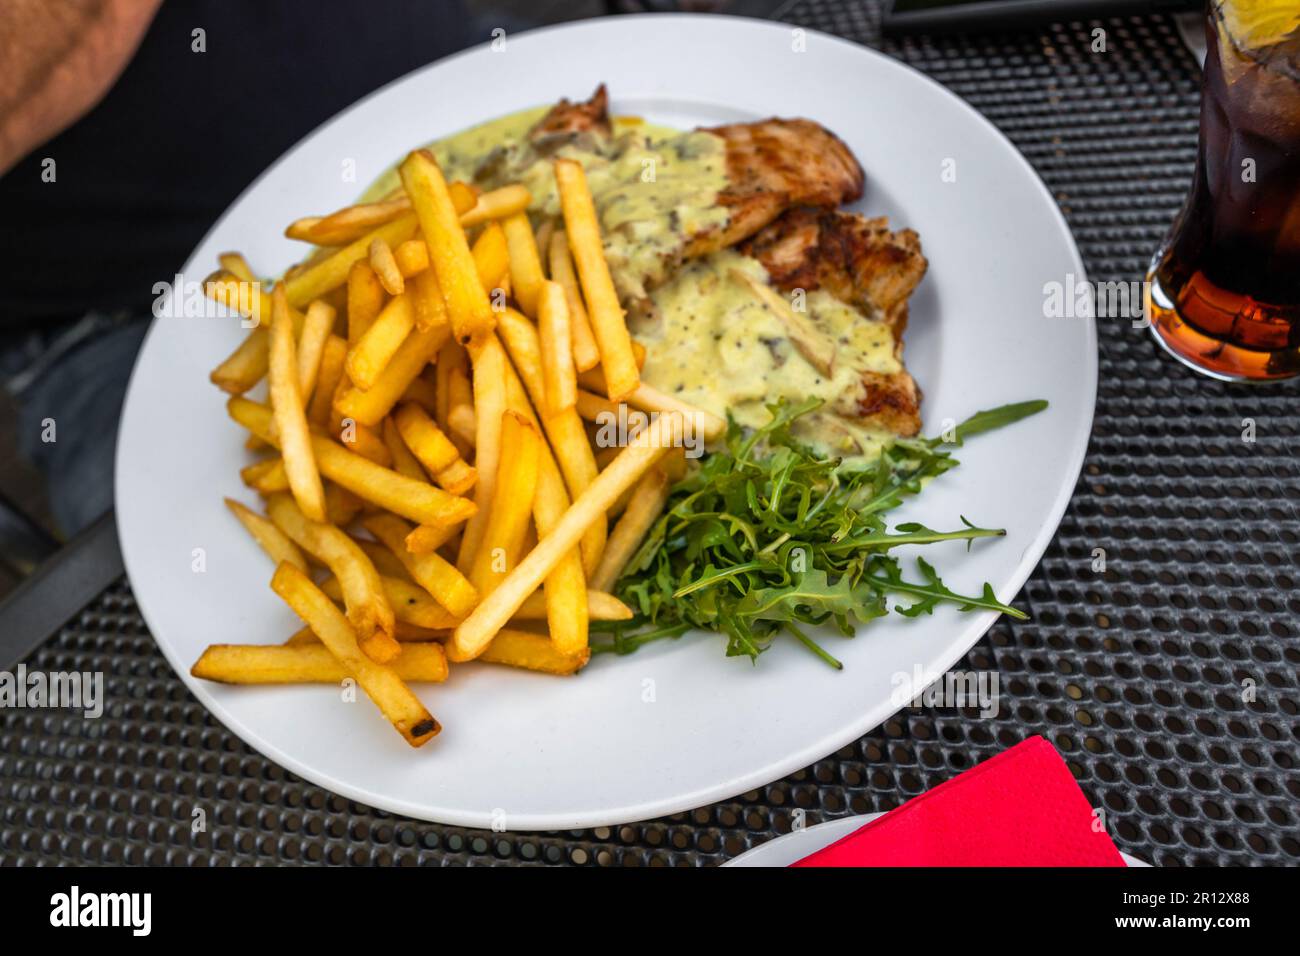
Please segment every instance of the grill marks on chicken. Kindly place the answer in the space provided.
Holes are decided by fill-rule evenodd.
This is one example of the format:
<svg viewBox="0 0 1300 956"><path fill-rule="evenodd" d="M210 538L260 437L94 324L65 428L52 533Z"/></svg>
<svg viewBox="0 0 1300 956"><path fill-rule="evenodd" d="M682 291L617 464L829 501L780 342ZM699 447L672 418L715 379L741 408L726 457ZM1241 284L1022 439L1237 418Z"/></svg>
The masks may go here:
<svg viewBox="0 0 1300 956"><path fill-rule="evenodd" d="M762 263L774 286L785 291L822 289L848 305L888 323L894 337L896 358L902 363L902 336L907 320L907 301L928 268L916 233L909 229L890 231L886 217L868 218L838 210L801 207L787 212L737 248ZM859 393L842 396L836 407L837 413L870 422L906 438L920 432L920 390L905 368L892 374L864 372Z"/></svg>
<svg viewBox="0 0 1300 956"><path fill-rule="evenodd" d="M832 207L861 198L865 178L861 166L846 145L829 130L807 119L774 119L704 129L724 140L726 147L726 163L729 185L718 197L719 204L729 209L729 222L723 229L692 238L686 249L686 259L733 245L757 232L790 207L801 205Z"/></svg>

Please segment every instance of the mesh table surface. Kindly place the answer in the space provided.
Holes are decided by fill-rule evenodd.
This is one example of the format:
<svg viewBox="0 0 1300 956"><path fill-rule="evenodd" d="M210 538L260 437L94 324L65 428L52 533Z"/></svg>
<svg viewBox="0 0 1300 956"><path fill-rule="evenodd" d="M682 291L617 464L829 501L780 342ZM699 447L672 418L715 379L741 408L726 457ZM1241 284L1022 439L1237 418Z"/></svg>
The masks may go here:
<svg viewBox="0 0 1300 956"><path fill-rule="evenodd" d="M959 666L1000 672L1001 716L926 709L904 711L849 747L758 791L674 817L613 828L538 834L492 833L406 820L356 804L304 782L252 751L213 720L169 668L147 632L125 581L109 588L27 662L46 671L104 671L109 700L105 717L91 722L63 711L0 711L0 863L327 863L335 864L550 863L597 865L704 865L717 863L801 824L892 808L1031 734L1043 734L1060 749L1120 848L1158 865L1298 863L1300 856L1298 569L1300 462L1291 454L1300 426L1300 398L1295 388L1244 389L1195 377L1159 352L1147 333L1123 320L1101 320L1098 413L1084 470L1059 534L1018 599L1030 622L1000 621ZM1015 35L881 41L876 0L808 0L787 7L782 19L882 48L954 89L1003 130L1034 164L1065 212L1094 281L1137 280L1185 193L1194 160L1199 72L1165 17L1064 24ZM206 832L191 833L194 807L206 808ZM1106 30L1107 53L1092 53L1093 29ZM1244 418L1255 421L1256 441L1243 441ZM1092 570L1097 547L1106 553L1105 573Z"/></svg>

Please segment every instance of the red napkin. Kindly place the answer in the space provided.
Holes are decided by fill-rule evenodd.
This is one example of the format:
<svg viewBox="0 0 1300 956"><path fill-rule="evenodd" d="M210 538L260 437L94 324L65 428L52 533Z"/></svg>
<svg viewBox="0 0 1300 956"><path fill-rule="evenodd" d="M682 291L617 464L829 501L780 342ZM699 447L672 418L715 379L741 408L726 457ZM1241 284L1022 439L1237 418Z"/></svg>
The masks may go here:
<svg viewBox="0 0 1300 956"><path fill-rule="evenodd" d="M1105 831L1094 829L1093 811L1062 758L1047 740L1034 736L908 802L797 863L795 867L936 866L1126 866Z"/></svg>

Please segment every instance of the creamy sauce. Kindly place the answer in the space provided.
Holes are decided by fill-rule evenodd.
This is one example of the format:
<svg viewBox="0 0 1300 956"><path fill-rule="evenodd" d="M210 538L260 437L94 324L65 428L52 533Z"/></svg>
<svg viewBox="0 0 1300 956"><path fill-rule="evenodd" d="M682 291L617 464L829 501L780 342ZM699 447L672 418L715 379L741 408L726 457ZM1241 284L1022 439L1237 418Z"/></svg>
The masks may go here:
<svg viewBox="0 0 1300 956"><path fill-rule="evenodd" d="M717 194L726 186L724 142L717 136L697 131L682 132L627 117L614 118L611 138L580 137L543 157L527 143L526 134L550 109L542 106L493 120L429 144L448 178L492 188L520 181L531 190L533 219L561 216L551 163L556 156L575 159L583 164L601 222L607 259L624 305L648 298L653 308L631 328L648 352L642 378L655 387L721 416L729 412L742 426L757 427L769 419L765 405L780 399L822 398L823 409L802 419L795 434L821 451L856 463L874 458L892 435L831 413L837 400L851 404L861 371L888 373L900 370L891 330L817 289L795 305L836 348L830 375L820 373L794 345L782 319L729 271L737 268L766 283L767 273L758 261L727 249L676 268L687 238L726 224L728 211L717 205ZM374 182L363 197L371 202L401 186L394 168Z"/></svg>
<svg viewBox="0 0 1300 956"><path fill-rule="evenodd" d="M487 188L522 182L534 196L529 210L537 217L557 218L562 214L551 164L555 158L571 158L583 164L601 224L607 260L619 292L624 299L644 299L647 287L661 282L676 267L688 238L727 224L728 212L716 202L718 193L726 186L725 145L719 137L699 131L681 132L628 117L614 119L612 137L580 137L543 156L528 144L526 134L547 111L547 107L522 111L460 132L429 145L449 179L460 179ZM390 170L366 192L367 198L379 198L400 184L395 172Z"/></svg>
<svg viewBox="0 0 1300 956"><path fill-rule="evenodd" d="M784 321L745 284L730 274L736 268L766 283L767 274L760 262L727 248L686 264L665 284L650 294L658 315L640 323L633 331L648 351L642 377L657 388L721 416L729 412L742 425L755 428L769 421L766 405L782 398L797 402L811 397L823 400L824 407L800 420L795 435L825 453L853 460L872 459L891 435L831 413L837 401L857 395L861 372L893 373L900 369L890 328L882 322L872 321L820 289L806 294L802 312L818 331L837 345L829 376L819 372L792 343Z"/></svg>

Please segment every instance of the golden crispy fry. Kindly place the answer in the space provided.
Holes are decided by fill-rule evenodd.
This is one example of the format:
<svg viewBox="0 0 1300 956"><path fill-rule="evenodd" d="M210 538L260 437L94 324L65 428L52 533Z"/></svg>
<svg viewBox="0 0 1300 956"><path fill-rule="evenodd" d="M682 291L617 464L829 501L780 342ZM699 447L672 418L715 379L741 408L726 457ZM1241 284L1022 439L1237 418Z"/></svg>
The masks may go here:
<svg viewBox="0 0 1300 956"><path fill-rule="evenodd" d="M569 241L610 392L607 396L616 400L622 399L636 388L640 378L633 354L631 340L605 258L595 207L582 166L574 160L555 160L555 173Z"/></svg>
<svg viewBox="0 0 1300 956"><path fill-rule="evenodd" d="M535 248L539 257L539 265L543 278L550 278L549 251L551 238L556 230L556 223L554 219L547 217L542 220L535 231Z"/></svg>
<svg viewBox="0 0 1300 956"><path fill-rule="evenodd" d="M297 645L210 645L191 669L191 675L203 679L232 684L338 683L352 675L327 647L319 643ZM449 667L441 644L429 643L405 647L401 656L392 663L391 669L399 679L411 682L440 682L446 680Z"/></svg>
<svg viewBox="0 0 1300 956"><path fill-rule="evenodd" d="M264 495L289 490L288 480L284 468L282 459L278 456L260 461L241 469L241 477L245 484Z"/></svg>
<svg viewBox="0 0 1300 956"><path fill-rule="evenodd" d="M307 217L290 224L285 231L286 237L309 242L322 246L337 246L349 243L408 212L410 208L409 202L404 199L354 205L323 217Z"/></svg>
<svg viewBox="0 0 1300 956"><path fill-rule="evenodd" d="M300 393L304 402L308 402L313 393L318 376L325 345L332 332L336 316L334 308L322 300L317 300L308 307L299 337L297 353Z"/></svg>
<svg viewBox="0 0 1300 956"><path fill-rule="evenodd" d="M371 244L377 239L382 239L391 247L412 237L418 227L415 214L407 212L369 232L283 281L290 305L298 308L344 284L354 263L368 257Z"/></svg>
<svg viewBox="0 0 1300 956"><path fill-rule="evenodd" d="M455 536L455 529L424 525L420 525L414 528L407 536L405 540L406 550L414 554L420 554L436 551L449 541Z"/></svg>
<svg viewBox="0 0 1300 956"><path fill-rule="evenodd" d="M328 522L338 527L344 527L352 522L365 506L365 502L353 493L332 482L326 482L325 487L326 511Z"/></svg>
<svg viewBox="0 0 1300 956"><path fill-rule="evenodd" d="M308 569L306 558L296 544L270 520L231 498L224 498L225 503L258 544L276 565L285 560L304 571Z"/></svg>
<svg viewBox="0 0 1300 956"><path fill-rule="evenodd" d="M575 409L571 408L558 414L543 417L542 423L571 496L575 497L583 492L597 476L595 458L584 427ZM535 328L524 316L508 308L500 317L498 330L508 349L514 366L535 408L545 408L545 389L539 337ZM604 520L597 520L587 529L582 542L583 567L587 573L594 571L604 547L607 528Z"/></svg>
<svg viewBox="0 0 1300 956"><path fill-rule="evenodd" d="M407 336L369 389L362 389L353 385L345 387L333 403L334 410L341 418L349 418L369 427L376 427L402 397L448 337L447 326L439 326L426 331L414 330Z"/></svg>
<svg viewBox="0 0 1300 956"><path fill-rule="evenodd" d="M562 229L556 229L550 240L548 259L551 279L561 285L564 290L570 317L572 343L575 367L580 372L599 365L600 355L583 300L569 247L567 233Z"/></svg>
<svg viewBox="0 0 1300 956"><path fill-rule="evenodd" d="M587 589L586 594L589 619L595 621L613 621L630 620L634 615L632 609L611 593ZM529 596L511 619L512 622L525 622L546 620L548 615L545 588Z"/></svg>
<svg viewBox="0 0 1300 956"><path fill-rule="evenodd" d="M403 277L409 279L416 275L424 272L429 268L428 249L422 238L414 238L402 243L393 250L394 259Z"/></svg>
<svg viewBox="0 0 1300 956"><path fill-rule="evenodd" d="M525 186L515 184L481 194L473 208L461 214L459 223L466 229L491 220L503 218L528 208L532 200L531 194Z"/></svg>
<svg viewBox="0 0 1300 956"><path fill-rule="evenodd" d="M457 565L464 572L470 571L488 519L487 509L493 499L497 471L501 453L501 420L506 407L505 371L507 363L504 351L495 336L488 336L472 351L475 430L475 465L478 476L474 499L478 509L477 515L469 520L462 536Z"/></svg>
<svg viewBox="0 0 1300 956"><path fill-rule="evenodd" d="M299 384L293 329L283 288L277 285L273 298L270 361L269 369L270 395L277 437L291 491L306 516L314 521L325 521L324 489L314 456Z"/></svg>
<svg viewBox="0 0 1300 956"><path fill-rule="evenodd" d="M510 268L510 260L509 249L505 233L499 223L491 222L484 229L473 245L472 252L477 272L485 288L492 289L501 286Z"/></svg>
<svg viewBox="0 0 1300 956"><path fill-rule="evenodd" d="M572 504L555 526L456 629L452 639L457 655L473 657L481 653L529 595L538 588L556 565L578 542L587 528L604 517L606 509L624 489L636 483L669 448L682 443L684 424L679 414L663 414L642 431Z"/></svg>
<svg viewBox="0 0 1300 956"><path fill-rule="evenodd" d="M259 281L257 277L242 254L237 252L227 252L219 255L218 260L221 267L241 281L249 283L254 283Z"/></svg>
<svg viewBox="0 0 1300 956"><path fill-rule="evenodd" d="M440 726L392 668L375 662L365 655L358 646L356 632L339 610L301 571L286 563L280 565L272 581L272 587L314 631L336 659L412 746L420 746L440 731Z"/></svg>
<svg viewBox="0 0 1300 956"><path fill-rule="evenodd" d="M457 448L421 407L408 403L399 408L393 419L406 445L439 485L451 493L461 495L473 487L477 479L476 469L469 466L461 459Z"/></svg>
<svg viewBox="0 0 1300 956"><path fill-rule="evenodd" d="M239 395L250 390L265 377L269 359L269 335L265 328L253 328L229 356L213 369L209 376L211 382L230 394Z"/></svg>
<svg viewBox="0 0 1300 956"><path fill-rule="evenodd" d="M725 431L726 423L724 419L705 410L684 402L645 383L641 382L624 400L628 405L646 412L674 412L680 414L690 427L709 441L718 437ZM608 394L604 377L600 367L578 374L578 385L602 395Z"/></svg>
<svg viewBox="0 0 1300 956"><path fill-rule="evenodd" d="M349 352L346 367L348 376L355 386L364 390L372 388L414 326L414 312L410 296L404 292L392 298Z"/></svg>
<svg viewBox="0 0 1300 956"><path fill-rule="evenodd" d="M541 285L545 281L533 231L526 212L521 211L503 219L502 225L509 252L509 266L512 289L516 300L527 315L536 318Z"/></svg>
<svg viewBox="0 0 1300 956"><path fill-rule="evenodd" d="M432 155L423 149L410 154L400 167L401 178L419 221L419 226L429 250L430 261L446 301L453 333L458 341L466 342L492 329L494 318L487 295L477 273L470 249L440 169Z"/></svg>
<svg viewBox="0 0 1300 956"><path fill-rule="evenodd" d="M394 470L407 477L417 481L427 481L427 476L420 464L402 438L392 418L385 418L383 422L382 435L385 444L388 449L393 462L392 466Z"/></svg>
<svg viewBox="0 0 1300 956"><path fill-rule="evenodd" d="M574 547L564 554L545 578L544 599L549 632L556 649L566 655L578 654L587 647L589 611L586 584L579 547ZM555 529L570 503L558 469L548 455L540 467L533 503L533 512L538 537L544 537Z"/></svg>
<svg viewBox="0 0 1300 956"><path fill-rule="evenodd" d="M576 391L575 406L578 413L583 420L596 423L606 419L602 416L613 416L617 419L619 404L593 392L578 387Z"/></svg>
<svg viewBox="0 0 1300 956"><path fill-rule="evenodd" d="M662 512L668 498L669 480L662 468L654 467L638 483L621 517L610 533L600 564L591 579L591 587L603 591L612 590L627 563L636 552L645 536Z"/></svg>
<svg viewBox="0 0 1300 956"><path fill-rule="evenodd" d="M426 270L413 278L410 292L414 309L416 328L423 332L450 325L445 301L433 270Z"/></svg>
<svg viewBox="0 0 1300 956"><path fill-rule="evenodd" d="M343 377L348 347L346 340L337 335L330 335L324 345L320 362L316 385L307 412L308 419L316 427L324 429L330 425L333 397Z"/></svg>
<svg viewBox="0 0 1300 956"><path fill-rule="evenodd" d="M364 552L374 565L382 578L393 578L402 580L414 587L415 586L404 566L391 551L380 543L368 538L353 537L353 539ZM326 588L327 592L333 597L338 596Z"/></svg>
<svg viewBox="0 0 1300 956"><path fill-rule="evenodd" d="M333 525L312 521L304 515L288 495L272 495L267 502L268 515L275 525L297 544L328 567L339 580L348 616L367 655L381 662L390 660L401 651L392 635L395 617L382 586L378 572L367 556L353 540Z"/></svg>
<svg viewBox="0 0 1300 956"><path fill-rule="evenodd" d="M425 588L409 579L405 568L398 560L396 554L383 545L366 541L374 548L364 548L368 554L381 552L388 558L398 562L401 573L397 575L381 574L381 582L398 622L412 626L432 630L444 631L455 626L463 616L453 615L430 595ZM321 584L321 589L334 600L342 600L341 586L336 578L331 577Z"/></svg>
<svg viewBox="0 0 1300 956"><path fill-rule="evenodd" d="M372 240L368 250L368 260L384 288L391 295L396 296L401 295L405 288L404 278L396 260L391 246L382 237Z"/></svg>
<svg viewBox="0 0 1300 956"><path fill-rule="evenodd" d="M563 676L572 675L585 666L590 657L590 650L585 648L579 653L571 655L563 654L548 637L530 632L510 629L501 629L480 655L477 660ZM449 649L448 657L453 659Z"/></svg>
<svg viewBox="0 0 1300 956"><path fill-rule="evenodd" d="M378 514L365 519L363 526L398 557L412 578L452 615L462 619L479 601L478 591L458 569L434 552L414 554L406 549L405 540L411 529L407 523L392 515Z"/></svg>
<svg viewBox="0 0 1300 956"><path fill-rule="evenodd" d="M531 422L517 412L507 409L502 418L500 443L503 451L499 458L497 476L483 536L476 550L469 577L481 594L489 594L498 583L518 562L530 518L536 488L542 439Z"/></svg>
<svg viewBox="0 0 1300 956"><path fill-rule="evenodd" d="M392 462L391 455L381 436L366 426L354 421L344 420L340 426L338 437L347 449L385 468L391 467Z"/></svg>
<svg viewBox="0 0 1300 956"><path fill-rule="evenodd" d="M570 320L563 290L556 282L543 281L538 296L538 320L541 358L543 370L546 407L543 411L545 417L555 416L574 407L576 400L576 375L573 358Z"/></svg>
<svg viewBox="0 0 1300 956"><path fill-rule="evenodd" d="M359 259L350 268L346 284L348 346L356 346L382 310L385 293L378 276L366 259Z"/></svg>
<svg viewBox="0 0 1300 956"><path fill-rule="evenodd" d="M417 522L443 526L459 524L475 513L476 507L472 501L452 495L431 485L415 481L372 462L321 436L312 436L312 448L322 475L372 503ZM231 417L253 433L273 444L278 442L273 433L270 408L235 396L226 403Z"/></svg>

